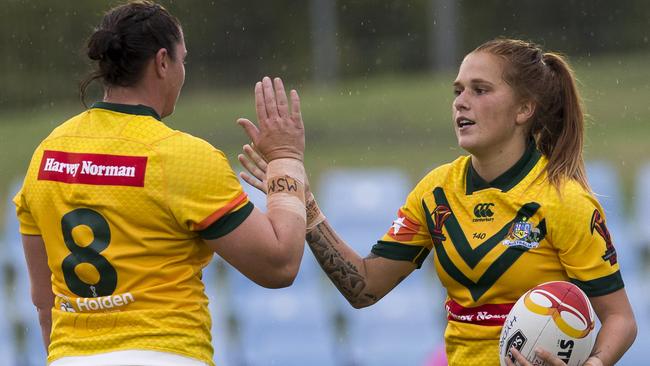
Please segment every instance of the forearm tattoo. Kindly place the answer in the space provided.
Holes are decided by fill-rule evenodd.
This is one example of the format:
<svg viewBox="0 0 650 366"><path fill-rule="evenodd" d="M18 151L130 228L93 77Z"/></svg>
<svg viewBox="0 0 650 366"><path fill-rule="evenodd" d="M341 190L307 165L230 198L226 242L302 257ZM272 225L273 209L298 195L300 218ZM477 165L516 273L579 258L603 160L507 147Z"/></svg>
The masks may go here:
<svg viewBox="0 0 650 366"><path fill-rule="evenodd" d="M345 245L330 228L327 224L321 223L313 230L307 234L306 239L315 257L326 274L347 300L355 307L360 307L369 305L377 301L377 296L363 291L366 287L366 278L360 274L358 268L352 263L344 258L335 245Z"/></svg>

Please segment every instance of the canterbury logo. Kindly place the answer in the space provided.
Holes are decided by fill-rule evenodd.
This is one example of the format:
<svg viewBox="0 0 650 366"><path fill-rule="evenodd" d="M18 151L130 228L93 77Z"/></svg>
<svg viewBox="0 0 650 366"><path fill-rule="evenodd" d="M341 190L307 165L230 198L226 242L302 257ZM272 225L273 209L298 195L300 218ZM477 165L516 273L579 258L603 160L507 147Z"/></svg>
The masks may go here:
<svg viewBox="0 0 650 366"><path fill-rule="evenodd" d="M525 296L524 301L525 305L530 311L543 316L551 316L558 328L567 335L574 338L584 338L594 327L594 322L589 316L585 316L582 312L570 305L565 303L550 292L540 289L535 289L528 292ZM572 315L572 319L571 324L562 317L562 313L567 313ZM579 328L575 328L576 323L580 323Z"/></svg>
<svg viewBox="0 0 650 366"><path fill-rule="evenodd" d="M482 218L488 218L493 216L494 214L492 210L491 209L494 205L494 203L478 203L474 208L474 213L475 217Z"/></svg>

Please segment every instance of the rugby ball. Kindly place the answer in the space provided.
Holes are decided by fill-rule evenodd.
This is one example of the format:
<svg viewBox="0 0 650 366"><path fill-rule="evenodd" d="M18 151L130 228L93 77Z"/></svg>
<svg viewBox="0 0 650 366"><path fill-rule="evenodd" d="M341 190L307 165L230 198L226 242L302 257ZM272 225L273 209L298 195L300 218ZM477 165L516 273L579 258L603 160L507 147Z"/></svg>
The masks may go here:
<svg viewBox="0 0 650 366"><path fill-rule="evenodd" d="M549 364L536 357L534 349L540 347L556 355L569 366L582 365L588 357L592 349L595 338L594 326L595 322L595 317L593 309L586 294L575 285L564 281L555 281L541 284L530 290L520 297L506 318L501 334L499 343L500 351L500 362L502 366L506 365L506 358L513 359L510 349L514 347L535 366L543 366Z"/></svg>

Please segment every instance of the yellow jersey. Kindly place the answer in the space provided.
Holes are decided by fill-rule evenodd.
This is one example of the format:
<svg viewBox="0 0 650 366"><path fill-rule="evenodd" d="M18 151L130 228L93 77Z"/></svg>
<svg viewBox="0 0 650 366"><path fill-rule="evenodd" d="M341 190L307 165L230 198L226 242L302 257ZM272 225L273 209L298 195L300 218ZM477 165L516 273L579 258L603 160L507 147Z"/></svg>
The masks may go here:
<svg viewBox="0 0 650 366"><path fill-rule="evenodd" d="M52 311L52 330L48 356L49 362L65 356L79 356L114 351L136 349L170 352L194 358L212 365L211 324L201 272L214 255L201 239L214 239L229 233L249 215L253 208L223 153L201 139L171 129L161 122L155 111L148 107L99 102L56 128L37 148L32 158L22 189L14 198L22 235L40 235L44 239L56 305Z"/></svg>
<svg viewBox="0 0 650 366"><path fill-rule="evenodd" d="M606 295L623 287L615 250L606 226L602 208L594 197L573 180L564 181L559 190L548 182L545 172L547 161L531 144L521 159L509 170L489 184L481 179L471 165L471 157L465 156L433 170L420 181L399 210L391 228L373 248L372 252L386 258L412 261L420 266L429 252L433 251L436 272L447 292L446 309L449 320L444 334L449 365L498 365L499 335L506 316L518 298L535 285L552 280L572 281L590 296Z"/></svg>

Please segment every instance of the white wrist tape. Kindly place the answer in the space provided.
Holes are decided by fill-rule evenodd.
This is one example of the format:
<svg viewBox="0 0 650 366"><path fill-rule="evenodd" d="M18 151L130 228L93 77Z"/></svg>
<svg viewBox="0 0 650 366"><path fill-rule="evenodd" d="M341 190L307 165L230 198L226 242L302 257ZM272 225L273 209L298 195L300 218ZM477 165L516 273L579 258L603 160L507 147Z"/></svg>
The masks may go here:
<svg viewBox="0 0 650 366"><path fill-rule="evenodd" d="M267 168L267 210L278 209L293 212L306 221L305 196L304 181L305 183L305 170L302 162L296 159L288 158L283 158L270 161Z"/></svg>

